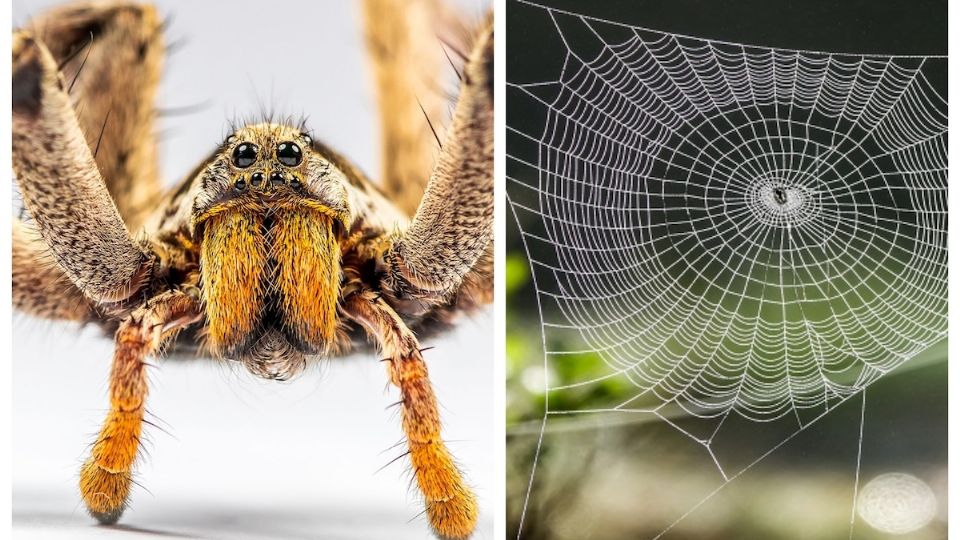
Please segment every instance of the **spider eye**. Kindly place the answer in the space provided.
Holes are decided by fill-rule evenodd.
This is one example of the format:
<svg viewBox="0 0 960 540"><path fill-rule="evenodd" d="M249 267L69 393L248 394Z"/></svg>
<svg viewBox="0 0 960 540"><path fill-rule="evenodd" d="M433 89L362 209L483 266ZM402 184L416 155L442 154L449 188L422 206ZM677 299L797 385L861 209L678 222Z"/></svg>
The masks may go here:
<svg viewBox="0 0 960 540"><path fill-rule="evenodd" d="M300 164L302 160L302 153L300 147L296 144L292 142L283 142L278 145L276 152L277 158L283 165L290 167L294 167Z"/></svg>
<svg viewBox="0 0 960 540"><path fill-rule="evenodd" d="M256 161L258 149L257 146L251 143L241 143L235 147L232 157L233 164L239 168L245 168L250 166Z"/></svg>
<svg viewBox="0 0 960 540"><path fill-rule="evenodd" d="M284 178L283 173L277 171L273 171L270 176L270 181L272 185L280 185L284 183Z"/></svg>

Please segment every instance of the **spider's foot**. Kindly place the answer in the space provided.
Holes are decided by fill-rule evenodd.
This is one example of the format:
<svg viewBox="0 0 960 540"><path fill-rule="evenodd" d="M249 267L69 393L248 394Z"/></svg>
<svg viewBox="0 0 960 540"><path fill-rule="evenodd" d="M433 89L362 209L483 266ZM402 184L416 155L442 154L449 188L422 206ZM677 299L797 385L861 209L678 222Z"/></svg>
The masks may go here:
<svg viewBox="0 0 960 540"><path fill-rule="evenodd" d="M471 536L476 526L478 515L478 506L475 496L468 490L464 489L457 491L453 497L446 500L428 502L427 509L427 515L432 529L441 540L462 540Z"/></svg>
<svg viewBox="0 0 960 540"><path fill-rule="evenodd" d="M116 523L125 509L131 481L131 476L129 472L111 472L98 465L92 460L88 460L82 467L80 477L80 490L88 511L100 524L109 525Z"/></svg>

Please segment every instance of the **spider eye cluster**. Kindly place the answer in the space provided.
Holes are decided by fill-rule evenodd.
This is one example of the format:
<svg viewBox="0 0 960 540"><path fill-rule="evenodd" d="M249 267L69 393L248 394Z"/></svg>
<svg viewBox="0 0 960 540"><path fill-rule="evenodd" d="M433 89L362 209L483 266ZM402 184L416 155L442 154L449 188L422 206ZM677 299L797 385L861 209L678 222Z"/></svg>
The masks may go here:
<svg viewBox="0 0 960 540"><path fill-rule="evenodd" d="M279 170L275 170L270 173L268 178L263 172L255 172L249 175L249 182L243 174L237 178L234 183L234 188L241 192L246 190L248 186L255 190L259 191L286 184L295 189L299 189L303 185L296 173L285 173Z"/></svg>
<svg viewBox="0 0 960 540"><path fill-rule="evenodd" d="M303 158L302 151L299 145L291 141L280 142L276 149L276 157L279 162L285 166L290 167L295 167L301 164ZM258 146L252 143L244 142L237 145L234 149L232 155L232 163L239 168L246 168L252 165L257 161L259 150Z"/></svg>
<svg viewBox="0 0 960 540"><path fill-rule="evenodd" d="M302 185L301 180L296 171L290 171L284 172L286 168L295 168L303 163L303 151L300 145L295 142L288 140L278 143L273 151L276 160L282 167L266 164L266 171L255 170L248 174L242 174L234 179L234 188L238 191L244 191L249 187L255 190L270 190L274 187L286 184L295 189L299 189ZM228 145L237 142L232 151L231 162L236 168L243 169L250 168L263 158L269 159L269 152L263 152L257 144L247 141L236 141L235 135L227 140ZM304 134L303 138L309 143L309 138Z"/></svg>

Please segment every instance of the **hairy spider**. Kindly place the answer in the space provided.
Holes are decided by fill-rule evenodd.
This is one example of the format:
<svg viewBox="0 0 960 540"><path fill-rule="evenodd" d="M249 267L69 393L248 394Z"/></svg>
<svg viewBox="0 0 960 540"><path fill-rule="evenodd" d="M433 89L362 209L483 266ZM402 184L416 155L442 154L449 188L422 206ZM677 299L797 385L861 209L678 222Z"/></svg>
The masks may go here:
<svg viewBox="0 0 960 540"><path fill-rule="evenodd" d="M442 440L437 406L418 339L450 325L456 315L490 302L492 296L493 132L493 30L490 16L474 33L470 46L453 44L453 50L464 50L460 90L439 156L423 115L442 112L445 99L423 88L447 60L435 37L438 25L463 25L437 0L365 0L363 9L368 50L374 70L382 125L383 178L379 188L343 157L310 137L302 127L268 121L240 126L175 188L164 192L157 176L154 101L164 49L163 24L152 6L120 2L99 2L54 8L13 33L12 108L13 169L25 207L37 229L13 220L13 303L18 310L40 317L95 323L116 335L109 389L110 409L80 474L80 493L91 515L104 524L116 522L126 506L139 449L147 390L146 359L165 350L239 361L257 376L283 381L299 373L311 358L342 355L367 336L381 351L391 382L400 389L402 420L413 471L432 528L441 538L466 538L478 520L476 500Z"/></svg>

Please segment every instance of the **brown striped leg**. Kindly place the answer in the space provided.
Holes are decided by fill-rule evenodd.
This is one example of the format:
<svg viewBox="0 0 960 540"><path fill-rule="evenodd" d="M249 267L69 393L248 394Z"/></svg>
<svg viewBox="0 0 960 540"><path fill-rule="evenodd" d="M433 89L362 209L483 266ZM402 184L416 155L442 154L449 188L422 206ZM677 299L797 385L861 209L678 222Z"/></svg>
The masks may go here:
<svg viewBox="0 0 960 540"><path fill-rule="evenodd" d="M441 0L364 0L363 9L368 56L373 72L380 114L381 139L381 184L391 201L409 217L416 211L438 153L438 146L434 130L442 137L449 104L441 75L452 77L450 62L445 56L445 47L442 40L453 40L463 33L462 24ZM446 53L456 59L456 53L451 51Z"/></svg>
<svg viewBox="0 0 960 540"><path fill-rule="evenodd" d="M158 351L165 340L200 318L199 306L193 298L180 292L169 292L153 299L149 304L134 311L120 326L115 335L115 350L109 385L110 408L99 435L92 448L91 454L80 470L80 491L87 508L91 515L103 524L115 523L124 511L129 494L134 463L139 451L148 385L146 374L147 358Z"/></svg>
<svg viewBox="0 0 960 540"><path fill-rule="evenodd" d="M12 225L12 289L13 307L18 311L42 318L83 322L93 320L96 316L92 303L70 280L51 257L48 247L19 220L14 219Z"/></svg>
<svg viewBox="0 0 960 540"><path fill-rule="evenodd" d="M493 233L493 92L492 88L493 48L492 18L488 18L486 25L479 35L464 71L463 80L452 124L423 198L410 226L397 237L382 261L387 276L385 285L396 297L444 298L455 290L477 261L489 247Z"/></svg>
<svg viewBox="0 0 960 540"><path fill-rule="evenodd" d="M56 62L42 43L26 32L15 32L13 36L12 115L12 147L13 167L24 203L37 224L39 232L60 267L78 288L94 301L117 301L129 298L150 275L152 262L147 249L133 241L112 200L78 124Z"/></svg>
<svg viewBox="0 0 960 540"><path fill-rule="evenodd" d="M432 389L425 364L416 338L390 306L375 293L368 291L355 292L345 300L345 309L349 317L359 323L378 344L386 361L391 382L401 391L402 425L408 441L409 453L416 481L424 497L427 517L435 533L443 539L461 539L469 537L475 528L478 515L477 499L467 486L450 453L441 439L441 428L436 398Z"/></svg>
<svg viewBox="0 0 960 540"><path fill-rule="evenodd" d="M48 10L30 21L27 30L46 46L62 69L81 130L88 145L96 150L95 160L121 216L131 230L137 230L154 206L161 189L157 169L157 144L155 132L156 96L165 54L163 23L153 6L133 2L108 0L95 2L74 2Z"/></svg>

